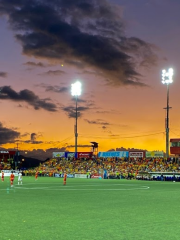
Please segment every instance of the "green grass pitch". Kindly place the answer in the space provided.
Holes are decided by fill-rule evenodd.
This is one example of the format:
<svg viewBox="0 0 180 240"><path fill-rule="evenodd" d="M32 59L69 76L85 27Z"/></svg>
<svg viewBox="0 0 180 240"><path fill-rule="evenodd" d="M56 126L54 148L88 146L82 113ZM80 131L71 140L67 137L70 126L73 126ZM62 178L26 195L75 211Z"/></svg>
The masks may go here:
<svg viewBox="0 0 180 240"><path fill-rule="evenodd" d="M76 179L67 179L67 185L63 187L63 179L39 177L37 181L32 177L23 177L23 186L18 186L16 176L14 188L10 189L9 178L5 178L5 182L0 182L0 240L62 240L129 240L161 240L180 239L180 183L166 182L156 182L129 180Z"/></svg>

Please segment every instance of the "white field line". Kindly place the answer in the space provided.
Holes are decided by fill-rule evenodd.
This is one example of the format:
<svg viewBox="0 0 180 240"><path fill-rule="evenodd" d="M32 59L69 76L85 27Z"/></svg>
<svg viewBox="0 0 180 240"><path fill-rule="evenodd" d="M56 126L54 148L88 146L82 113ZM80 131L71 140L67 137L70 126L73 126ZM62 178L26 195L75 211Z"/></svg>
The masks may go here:
<svg viewBox="0 0 180 240"><path fill-rule="evenodd" d="M74 186L76 187L83 186L87 187L91 186L89 187L93 186L91 187L96 186L100 186L102 187L107 186L105 187L114 186L137 186L137 184L122 184L124 183L120 184L122 183L105 184L74 184L70 183L70 186L66 185L66 187L72 187L72 185L74 185L73 188ZM43 183L37 182L39 183L35 182L37 183L27 183L23 184L23 186L30 185L35 185L33 184L40 185L52 185L50 186L57 185L55 184L62 186L60 185L64 182L62 181L58 183ZM17 184L15 184L15 186L20 186Z"/></svg>
<svg viewBox="0 0 180 240"><path fill-rule="evenodd" d="M18 188L19 189L25 189L29 190L34 189L32 190L36 189L41 190L56 191L122 191L127 190L125 191L140 190L147 190L150 188L146 186L142 187L144 188L140 188L124 189L78 189L72 188L74 189L66 188L67 187L57 189L43 188Z"/></svg>
<svg viewBox="0 0 180 240"><path fill-rule="evenodd" d="M35 187L31 188L20 186L19 187L15 187L15 189L19 189L34 190L38 189L39 190L45 190L54 191L52 190L58 191L56 190L61 191L62 189L62 191L66 190L64 191L120 191L129 190L127 191L132 190L146 190L150 188L151 187L146 186L142 186L137 188L118 188L120 189L116 188L101 188L91 189L87 188L83 189L75 188L67 188L67 186L59 186L59 188L42 187ZM3 190L8 190L6 189L0 189Z"/></svg>
<svg viewBox="0 0 180 240"><path fill-rule="evenodd" d="M137 184L123 184L119 183L97 184L74 184L70 183L70 186L65 186L61 185L62 183L63 182L55 183L44 183L36 182L34 183L27 183L22 185L15 184L15 187L9 189L9 190L16 189L37 190L49 190L51 191L56 190L61 191L59 190L79 191L115 191L134 190L146 190L150 188L151 187L145 186L137 186ZM120 186L126 186L126 188L109 188L109 187L113 186L111 187ZM87 188L90 187L93 186L99 186L103 188L97 188L95 189ZM36 185L38 186L36 187L25 187L28 185ZM9 188L4 188L6 189L0 189L0 191L7 191L8 189ZM60 188L53 188L56 184L60 185L58 187ZM37 185L45 185L52 185L44 187L42 186L41 187ZM82 186L88 187L86 188L81 188L83 189L77 188ZM128 187L133 187L131 188L127 188ZM73 184L74 186L72 186ZM77 187L75 188L73 187ZM107 188L104 188L105 187Z"/></svg>

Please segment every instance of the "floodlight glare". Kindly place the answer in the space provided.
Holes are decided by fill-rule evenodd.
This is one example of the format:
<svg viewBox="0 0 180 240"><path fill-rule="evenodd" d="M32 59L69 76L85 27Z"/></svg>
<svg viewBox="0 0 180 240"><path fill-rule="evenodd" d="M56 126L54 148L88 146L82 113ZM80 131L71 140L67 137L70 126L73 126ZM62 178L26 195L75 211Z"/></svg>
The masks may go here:
<svg viewBox="0 0 180 240"><path fill-rule="evenodd" d="M81 86L82 84L78 81L77 81L73 84L71 84L71 94L72 96L76 96L76 97L81 95Z"/></svg>
<svg viewBox="0 0 180 240"><path fill-rule="evenodd" d="M165 84L169 84L173 82L173 78L174 72L172 68L169 68L167 72L164 68L164 70L162 70L162 83Z"/></svg>

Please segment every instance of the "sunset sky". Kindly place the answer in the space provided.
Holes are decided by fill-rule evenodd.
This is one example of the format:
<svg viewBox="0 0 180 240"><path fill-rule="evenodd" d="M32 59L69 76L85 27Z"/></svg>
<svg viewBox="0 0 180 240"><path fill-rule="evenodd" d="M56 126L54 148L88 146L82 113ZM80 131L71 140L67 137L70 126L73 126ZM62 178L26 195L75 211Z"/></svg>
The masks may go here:
<svg viewBox="0 0 180 240"><path fill-rule="evenodd" d="M82 82L82 93L78 103L80 115L78 119L78 139L79 151L89 151L90 142L95 141L99 143L99 151L105 151L121 147L130 148L138 148L150 150L165 150L165 112L167 92L166 87L161 82L161 70L170 67L174 68L174 81L170 88L170 137L176 138L180 137L180 85L178 68L180 64L180 0L174 0L70 0L0 0L0 86L1 90L0 97L0 143L2 148L14 148L18 139L20 150L59 148L65 147L70 151L74 151L74 115L75 101L71 98L70 87L77 79Z"/></svg>

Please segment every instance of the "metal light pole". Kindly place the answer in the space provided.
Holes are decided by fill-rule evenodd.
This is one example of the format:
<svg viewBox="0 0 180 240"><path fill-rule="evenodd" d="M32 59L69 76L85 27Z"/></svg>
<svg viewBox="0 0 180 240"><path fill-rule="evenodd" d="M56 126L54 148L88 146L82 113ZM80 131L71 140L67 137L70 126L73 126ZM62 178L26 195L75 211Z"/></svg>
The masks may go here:
<svg viewBox="0 0 180 240"><path fill-rule="evenodd" d="M78 96L82 95L81 94L81 83L78 81L77 81L73 84L71 84L71 95L75 97L76 104L75 113L75 130L74 128L75 132L75 156L77 155L77 151L78 139L77 124L78 116L77 106L78 100Z"/></svg>
<svg viewBox="0 0 180 240"><path fill-rule="evenodd" d="M168 71L164 70L162 70L162 83L167 85L167 107L165 108L166 110L166 127L165 125L166 131L166 158L170 157L169 156L169 108L170 110L169 103L169 84L173 82L173 76L174 72L172 68L169 68Z"/></svg>
<svg viewBox="0 0 180 240"><path fill-rule="evenodd" d="M78 136L77 127L77 123L78 115L77 108L78 96L75 96L76 105L76 109L75 122L75 154L77 154L77 140Z"/></svg>

